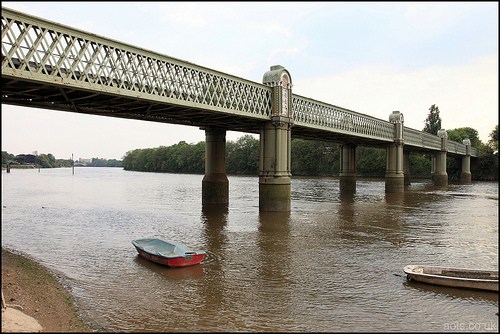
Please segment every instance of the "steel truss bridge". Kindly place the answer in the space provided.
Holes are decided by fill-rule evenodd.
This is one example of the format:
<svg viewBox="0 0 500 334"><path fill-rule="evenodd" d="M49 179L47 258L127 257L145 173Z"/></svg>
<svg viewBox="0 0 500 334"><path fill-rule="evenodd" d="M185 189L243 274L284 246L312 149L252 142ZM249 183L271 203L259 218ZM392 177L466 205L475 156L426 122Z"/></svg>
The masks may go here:
<svg viewBox="0 0 500 334"><path fill-rule="evenodd" d="M264 123L269 121L272 115L272 87L220 72L171 57L2 7L2 103L22 106L106 116L210 128L211 127L258 134ZM375 147L385 147L394 141L394 123L294 94L290 94L291 108L289 115L293 120L292 137ZM405 151L433 152L442 150L442 137L405 127L403 133ZM466 156L466 144L448 141L446 151L451 156ZM478 150L472 147L470 156L478 156Z"/></svg>

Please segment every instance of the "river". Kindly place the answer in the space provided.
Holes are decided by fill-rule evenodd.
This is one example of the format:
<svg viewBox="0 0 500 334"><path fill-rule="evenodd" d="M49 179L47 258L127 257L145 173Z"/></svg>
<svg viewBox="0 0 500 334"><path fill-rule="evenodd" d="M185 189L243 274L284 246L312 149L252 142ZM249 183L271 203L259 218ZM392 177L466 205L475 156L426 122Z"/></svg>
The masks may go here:
<svg viewBox="0 0 500 334"><path fill-rule="evenodd" d="M429 180L415 180L403 194L384 194L384 179L358 179L356 193L350 196L340 195L338 178L293 177L291 190L292 200L290 213L258 213L258 176L229 176L229 205L221 208L203 208L201 201L202 175L148 173L125 171L120 168L80 168L71 169L11 170L11 174L2 171L2 246L25 253L52 270L65 276L65 282L85 316L108 331L273 331L277 332L306 331L498 331L498 293L432 286L407 280L402 269L409 264L498 269L498 182L474 182L470 185L451 184L447 187L433 187ZM202 264L184 268L163 267L138 257L131 240L150 237L181 242L207 252Z"/></svg>

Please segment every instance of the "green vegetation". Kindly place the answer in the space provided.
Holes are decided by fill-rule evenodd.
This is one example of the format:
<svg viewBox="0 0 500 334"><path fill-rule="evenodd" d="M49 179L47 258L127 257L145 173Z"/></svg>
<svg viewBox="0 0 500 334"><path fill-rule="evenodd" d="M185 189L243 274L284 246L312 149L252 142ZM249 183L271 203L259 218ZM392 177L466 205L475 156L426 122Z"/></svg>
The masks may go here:
<svg viewBox="0 0 500 334"><path fill-rule="evenodd" d="M110 160L96 158L92 158L92 162L88 164L85 165L88 167L122 167L122 161L114 159L108 159Z"/></svg>
<svg viewBox="0 0 500 334"><path fill-rule="evenodd" d="M157 148L139 149L127 152L123 161L124 170L156 172L195 173L204 173L205 142L190 144L182 141L177 144L167 147L161 146ZM296 139L292 139L291 145L291 169L292 175L301 176L338 176L340 168L340 145L336 143ZM473 180L498 180L498 125L490 135L492 139L485 145L479 140L477 131L471 128L460 128L447 131L450 139L460 142L465 138L470 138L473 147L480 149L480 156L473 159L471 170ZM228 141L226 145L226 173L231 174L244 174L257 175L259 171L259 140L250 135L246 135L239 138L236 142ZM356 150L356 157L357 175L361 177L384 177L386 166L386 149L358 146ZM410 168L412 178L431 178L431 157L412 152L409 156ZM461 171L461 158L448 158L447 170L450 180L459 180ZM435 106L434 111L440 111Z"/></svg>
<svg viewBox="0 0 500 334"><path fill-rule="evenodd" d="M429 112L428 116L424 122L425 124L423 131L426 132L436 135L441 128L441 122L442 122L441 118L439 114L439 107L438 107L434 104L429 108Z"/></svg>
<svg viewBox="0 0 500 334"><path fill-rule="evenodd" d="M2 151L2 166L9 164L13 168L54 168L69 167L73 166L73 161L70 159L57 159L51 154L40 154L36 151L31 154L20 154L16 156L5 151ZM88 167L122 167L122 161L114 159L107 160L105 159L93 158L91 163L87 164Z"/></svg>
<svg viewBox="0 0 500 334"><path fill-rule="evenodd" d="M7 165L5 164L10 163L11 167L17 166L27 168L47 168L70 167L73 165L73 161L70 159L57 159L51 154L38 154L35 150L34 154L20 154L16 156L12 154L7 153L6 151L2 151L2 165Z"/></svg>
<svg viewBox="0 0 500 334"><path fill-rule="evenodd" d="M129 170L153 172L193 173L204 173L205 144L202 141L195 145L186 143L184 140L176 144L168 147L162 146L157 148L137 149L126 153L123 162L123 166L125 170Z"/></svg>
<svg viewBox="0 0 500 334"><path fill-rule="evenodd" d="M154 172L187 173L205 173L205 142L190 144L182 141L171 146L162 146L155 148L137 149L126 153L123 161L93 158L91 163L86 165L93 167L122 167L126 170ZM291 143L291 169L292 175L303 176L338 176L340 168L340 147L339 143L293 139ZM472 159L471 172L473 180L498 180L498 124L494 129L490 134L490 140L485 144L479 139L477 130L469 127L458 128L447 131L449 140L462 143L463 139L468 138L471 142L472 147L479 148L480 156ZM231 174L249 174L257 175L259 171L259 155L260 145L259 140L250 135L244 135L235 142L230 141L226 142L226 173ZM384 177L386 166L386 149L358 146L356 150L356 161L357 175L363 177ZM73 162L69 160L56 159L50 154L23 154L15 156L2 150L2 165L9 161L13 164L46 168L61 167L71 167ZM431 156L411 152L409 156L411 178L431 178ZM423 131L436 134L441 127L441 119L439 115L439 107L432 105L429 109L429 113ZM447 172L451 181L460 179L461 169L461 159L447 157Z"/></svg>
<svg viewBox="0 0 500 334"><path fill-rule="evenodd" d="M448 140L455 141L461 143L467 138L471 141L471 147L478 148L480 153L478 158L473 158L471 165L472 180L498 180L498 126L497 124L489 136L490 140L486 144L482 143L478 136L477 130L469 127L464 127L455 129L447 130ZM432 133L436 135L438 130L441 129L441 119L439 115L439 107L432 105L429 109L429 114L425 122L424 132ZM447 171L449 180L455 181L460 180L461 168L461 160L447 157ZM413 178L414 173L410 159L410 169ZM426 156L430 166L431 156Z"/></svg>

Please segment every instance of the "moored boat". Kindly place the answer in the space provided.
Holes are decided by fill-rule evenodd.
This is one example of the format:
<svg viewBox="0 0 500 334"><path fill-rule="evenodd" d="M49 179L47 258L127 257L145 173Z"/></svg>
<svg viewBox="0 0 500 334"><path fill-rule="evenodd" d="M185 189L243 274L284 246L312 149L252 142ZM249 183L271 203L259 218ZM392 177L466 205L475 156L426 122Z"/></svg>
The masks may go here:
<svg viewBox="0 0 500 334"><path fill-rule="evenodd" d="M431 266L415 265L409 265L404 268L404 271L407 275L410 278L420 282L451 287L486 290L494 291L498 291L498 270L486 270L476 269L458 268Z"/></svg>
<svg viewBox="0 0 500 334"><path fill-rule="evenodd" d="M154 238L147 238L145 239L141 239L133 240L132 243L135 247L141 257L145 258L153 262L172 267L182 267L198 264L204 259L205 251L195 250L183 244L169 241L169 242Z"/></svg>

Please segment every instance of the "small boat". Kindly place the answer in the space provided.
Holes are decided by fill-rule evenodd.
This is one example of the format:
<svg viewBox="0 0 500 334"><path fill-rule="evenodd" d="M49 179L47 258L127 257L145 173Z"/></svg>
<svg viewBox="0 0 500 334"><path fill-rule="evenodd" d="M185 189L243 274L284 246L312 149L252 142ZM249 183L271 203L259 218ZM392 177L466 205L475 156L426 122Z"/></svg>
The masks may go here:
<svg viewBox="0 0 500 334"><path fill-rule="evenodd" d="M142 239L133 240L132 243L134 245L140 256L156 263L173 267L181 267L199 264L203 259L205 252L203 251L193 249L180 243L172 242L168 242L154 238L148 238Z"/></svg>
<svg viewBox="0 0 500 334"><path fill-rule="evenodd" d="M498 270L485 270L475 269L455 268L431 266L414 265L410 265L403 268L408 277L420 282L445 286L452 287L497 291L499 286L498 274Z"/></svg>

